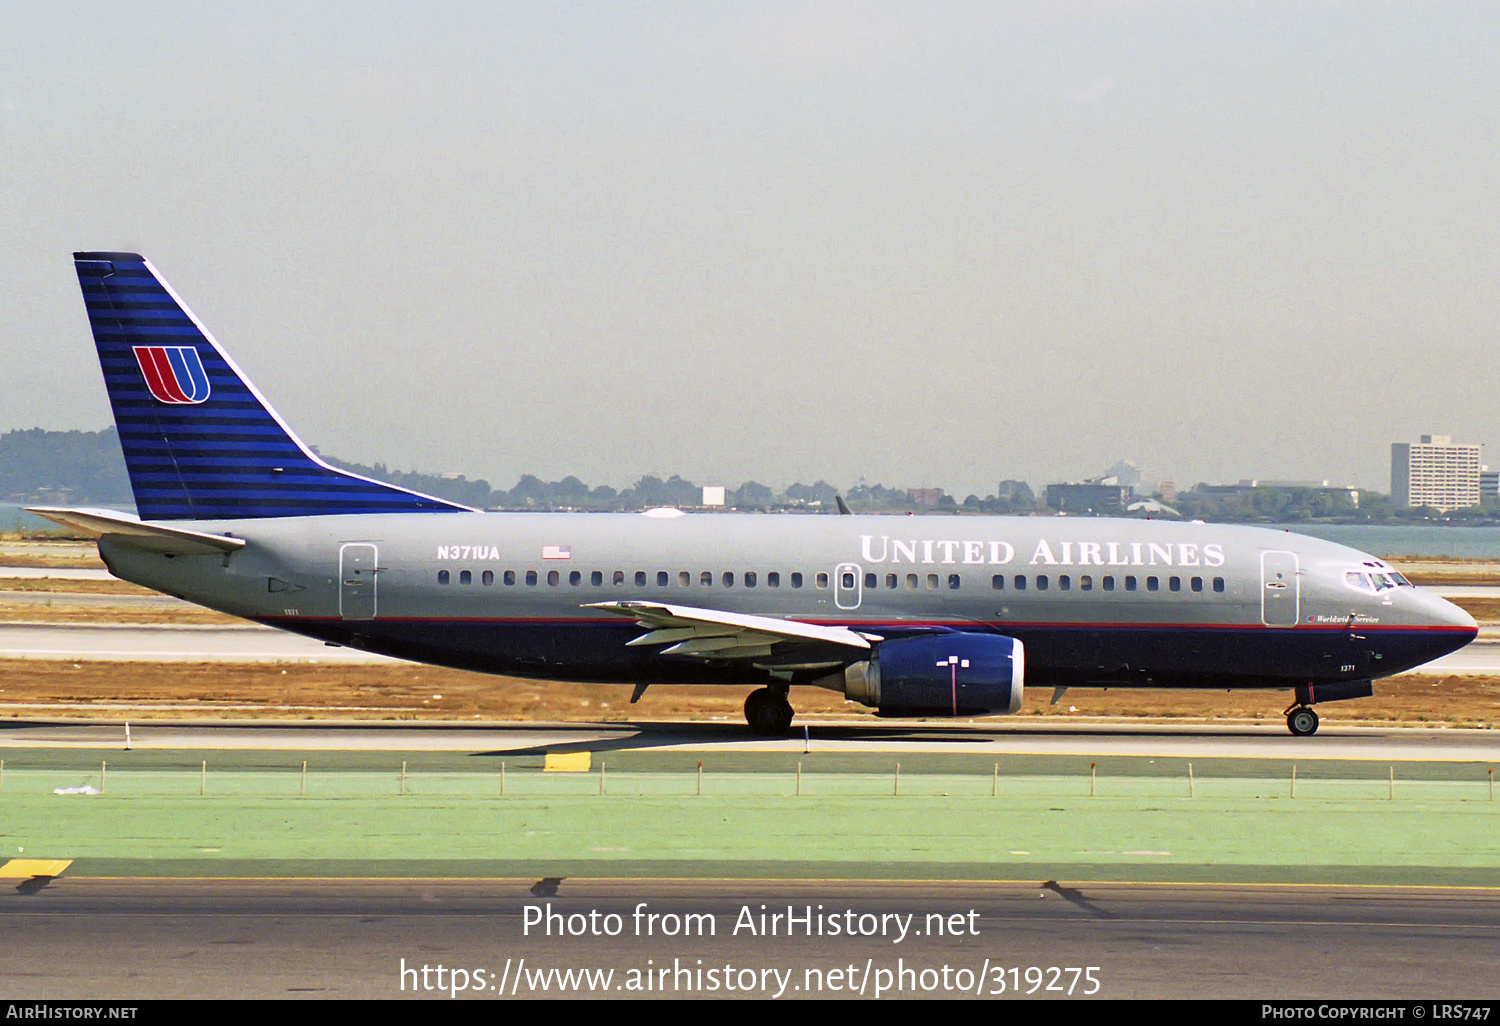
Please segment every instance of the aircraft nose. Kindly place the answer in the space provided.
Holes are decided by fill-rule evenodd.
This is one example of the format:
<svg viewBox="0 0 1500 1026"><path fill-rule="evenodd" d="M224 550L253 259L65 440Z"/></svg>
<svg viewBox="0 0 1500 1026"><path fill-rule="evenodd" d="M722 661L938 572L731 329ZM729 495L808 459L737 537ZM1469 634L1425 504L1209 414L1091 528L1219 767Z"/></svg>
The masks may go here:
<svg viewBox="0 0 1500 1026"><path fill-rule="evenodd" d="M1429 641L1433 654L1428 658L1436 658L1462 648L1478 635L1478 626L1474 618L1466 611L1452 602L1439 596L1428 593L1421 593L1421 614L1424 625L1429 628Z"/></svg>
<svg viewBox="0 0 1500 1026"><path fill-rule="evenodd" d="M1434 595L1427 596L1432 607L1433 625L1459 632L1466 632L1466 638L1471 640L1478 633L1478 625L1472 615L1462 608L1449 600Z"/></svg>

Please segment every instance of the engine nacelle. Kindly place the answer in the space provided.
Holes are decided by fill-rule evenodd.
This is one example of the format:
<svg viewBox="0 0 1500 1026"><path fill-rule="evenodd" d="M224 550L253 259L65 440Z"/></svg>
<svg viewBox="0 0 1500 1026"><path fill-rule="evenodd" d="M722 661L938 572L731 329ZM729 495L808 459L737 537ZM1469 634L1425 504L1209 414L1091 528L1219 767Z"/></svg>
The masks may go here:
<svg viewBox="0 0 1500 1026"><path fill-rule="evenodd" d="M959 716L1017 713L1023 701L1024 649L1019 639L999 635L953 632L879 642L870 659L847 667L843 673L818 683L844 693L848 699L876 708L881 716Z"/></svg>

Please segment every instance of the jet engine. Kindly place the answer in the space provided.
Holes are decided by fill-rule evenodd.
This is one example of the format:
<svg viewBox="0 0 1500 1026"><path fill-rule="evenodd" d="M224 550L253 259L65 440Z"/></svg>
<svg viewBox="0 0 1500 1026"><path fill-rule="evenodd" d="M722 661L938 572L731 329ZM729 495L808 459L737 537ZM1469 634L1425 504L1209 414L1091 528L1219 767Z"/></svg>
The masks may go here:
<svg viewBox="0 0 1500 1026"><path fill-rule="evenodd" d="M818 685L843 692L849 700L876 708L881 716L960 716L1015 713L1020 709L1023 695L1024 649L1020 640L1006 636L958 632L951 632L884 641L876 645L870 659L847 666L843 672L818 681Z"/></svg>

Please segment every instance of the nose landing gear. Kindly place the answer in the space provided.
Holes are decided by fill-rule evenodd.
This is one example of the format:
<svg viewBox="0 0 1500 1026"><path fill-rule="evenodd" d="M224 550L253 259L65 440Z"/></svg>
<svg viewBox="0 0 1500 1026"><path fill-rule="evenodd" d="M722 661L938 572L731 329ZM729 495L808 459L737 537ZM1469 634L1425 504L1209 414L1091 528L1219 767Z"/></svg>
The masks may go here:
<svg viewBox="0 0 1500 1026"><path fill-rule="evenodd" d="M1311 706L1316 702L1324 702L1366 698L1373 696L1373 681L1368 679L1297 685L1294 690L1294 702L1285 712L1289 731L1296 737L1307 737L1316 733L1319 725L1319 717Z"/></svg>
<svg viewBox="0 0 1500 1026"><path fill-rule="evenodd" d="M747 697L744 707L745 717L753 733L760 736L771 737L784 736L789 729L795 712L787 701L787 691L784 687L778 690L771 687L763 687L754 691Z"/></svg>
<svg viewBox="0 0 1500 1026"><path fill-rule="evenodd" d="M1290 731L1294 736L1303 737L1311 736L1316 733L1319 725L1319 717L1311 707L1299 703L1292 706L1287 712L1287 724Z"/></svg>

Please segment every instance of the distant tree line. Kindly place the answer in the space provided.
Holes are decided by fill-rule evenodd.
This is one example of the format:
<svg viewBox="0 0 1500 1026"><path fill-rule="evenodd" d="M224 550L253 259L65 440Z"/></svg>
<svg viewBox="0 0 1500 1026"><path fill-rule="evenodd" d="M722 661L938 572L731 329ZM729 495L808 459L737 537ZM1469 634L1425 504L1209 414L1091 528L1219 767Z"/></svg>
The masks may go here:
<svg viewBox="0 0 1500 1026"><path fill-rule="evenodd" d="M0 499L6 502L48 504L83 503L132 503L133 498L115 427L95 432L71 431L19 430L0 434Z"/></svg>
<svg viewBox="0 0 1500 1026"><path fill-rule="evenodd" d="M95 432L28 429L0 434L0 502L45 504L131 504L133 498L115 427ZM332 466L480 509L626 511L662 506L699 507L703 498L701 486L676 475L664 480L647 474L621 492L607 485L591 487L572 475L551 483L528 473L510 490L495 489L484 479L471 480L462 475L403 472L379 463L367 465L321 456ZM1361 490L1357 504L1346 489L1289 487L1218 488L1202 483L1167 502L1184 518L1220 522L1296 522L1310 520L1373 522L1490 522L1500 519L1500 508L1493 503L1445 513L1429 507L1409 509L1394 506L1387 495ZM1014 515L1053 514L1024 481L1004 480L993 495L940 496L933 507L918 502L909 490L860 483L842 495L853 512ZM821 479L813 484L796 483L780 493L754 480L726 491L725 506L741 510L824 511L835 509L838 489Z"/></svg>

